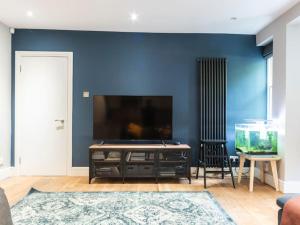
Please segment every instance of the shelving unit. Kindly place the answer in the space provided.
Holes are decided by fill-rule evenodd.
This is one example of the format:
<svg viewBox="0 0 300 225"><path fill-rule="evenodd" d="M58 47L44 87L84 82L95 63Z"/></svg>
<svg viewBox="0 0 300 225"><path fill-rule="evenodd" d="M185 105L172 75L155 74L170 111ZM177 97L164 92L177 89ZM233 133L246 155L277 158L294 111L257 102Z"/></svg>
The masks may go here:
<svg viewBox="0 0 300 225"><path fill-rule="evenodd" d="M104 144L102 145L94 145L90 146L89 167L89 182L90 184L93 178L122 178L124 184L126 178L154 178L157 183L159 179L168 178L187 178L191 184L190 166L191 162L191 148L187 145L164 145L156 144L144 145L140 144L132 145Z"/></svg>

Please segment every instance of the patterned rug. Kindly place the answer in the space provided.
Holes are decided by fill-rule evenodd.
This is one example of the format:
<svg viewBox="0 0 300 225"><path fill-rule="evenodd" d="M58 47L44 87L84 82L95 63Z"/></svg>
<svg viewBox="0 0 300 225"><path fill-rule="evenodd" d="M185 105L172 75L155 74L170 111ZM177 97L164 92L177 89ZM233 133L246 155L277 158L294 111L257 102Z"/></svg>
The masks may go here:
<svg viewBox="0 0 300 225"><path fill-rule="evenodd" d="M235 223L221 207L209 192L42 192L32 189L28 195L16 205L12 207L12 214L14 225L47 225L51 224L60 225L97 225L122 225L124 224L129 225L144 224L155 225L159 224L164 225L234 225Z"/></svg>

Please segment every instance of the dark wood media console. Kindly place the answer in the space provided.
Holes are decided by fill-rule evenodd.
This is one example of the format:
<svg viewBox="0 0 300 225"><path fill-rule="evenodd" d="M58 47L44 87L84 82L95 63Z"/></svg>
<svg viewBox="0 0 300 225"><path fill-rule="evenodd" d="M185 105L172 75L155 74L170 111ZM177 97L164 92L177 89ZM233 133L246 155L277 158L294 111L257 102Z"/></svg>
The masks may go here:
<svg viewBox="0 0 300 225"><path fill-rule="evenodd" d="M145 144L108 144L98 145L96 144L89 147L89 182L90 184L93 178L121 178L124 184L126 178L154 178L157 183L160 178L187 178L191 184L191 174L190 170L191 162L191 150L190 146L183 144L179 145Z"/></svg>

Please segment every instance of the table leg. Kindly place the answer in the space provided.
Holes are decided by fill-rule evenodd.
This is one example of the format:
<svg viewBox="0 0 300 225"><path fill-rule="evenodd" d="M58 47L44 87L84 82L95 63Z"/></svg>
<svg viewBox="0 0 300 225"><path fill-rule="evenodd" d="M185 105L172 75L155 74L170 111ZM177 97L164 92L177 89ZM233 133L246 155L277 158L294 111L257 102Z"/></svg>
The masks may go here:
<svg viewBox="0 0 300 225"><path fill-rule="evenodd" d="M277 165L275 160L273 160L269 163L271 163L271 165L273 177L274 182L276 191L279 191L278 177L277 170Z"/></svg>
<svg viewBox="0 0 300 225"><path fill-rule="evenodd" d="M245 160L245 156L241 155L240 158L240 162L238 174L238 183L240 183L243 171Z"/></svg>
<svg viewBox="0 0 300 225"><path fill-rule="evenodd" d="M264 161L261 161L260 164L260 179L263 184L265 182L264 171Z"/></svg>
<svg viewBox="0 0 300 225"><path fill-rule="evenodd" d="M255 164L255 160L251 160L250 167L250 176L249 191L252 192L253 192L254 178L254 172Z"/></svg>

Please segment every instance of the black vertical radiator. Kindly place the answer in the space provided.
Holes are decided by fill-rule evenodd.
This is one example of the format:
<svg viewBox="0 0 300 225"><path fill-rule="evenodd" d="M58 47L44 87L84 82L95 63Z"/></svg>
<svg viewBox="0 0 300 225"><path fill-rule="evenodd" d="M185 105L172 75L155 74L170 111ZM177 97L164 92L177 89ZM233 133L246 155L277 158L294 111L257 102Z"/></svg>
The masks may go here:
<svg viewBox="0 0 300 225"><path fill-rule="evenodd" d="M222 177L224 180L224 174L231 173L233 186L235 186L229 157L226 145L226 106L227 84L227 62L226 58L198 58L199 74L199 101L200 139L200 144L197 173L197 179L199 174L199 168L203 166L204 172L204 185L206 189L206 173L222 173ZM212 168L218 168L218 170L207 170ZM227 166L230 170L224 170Z"/></svg>

